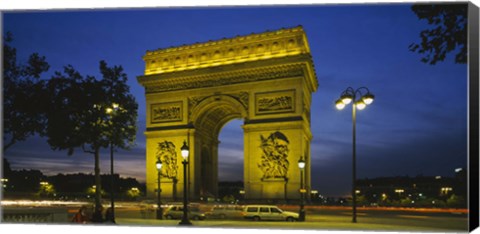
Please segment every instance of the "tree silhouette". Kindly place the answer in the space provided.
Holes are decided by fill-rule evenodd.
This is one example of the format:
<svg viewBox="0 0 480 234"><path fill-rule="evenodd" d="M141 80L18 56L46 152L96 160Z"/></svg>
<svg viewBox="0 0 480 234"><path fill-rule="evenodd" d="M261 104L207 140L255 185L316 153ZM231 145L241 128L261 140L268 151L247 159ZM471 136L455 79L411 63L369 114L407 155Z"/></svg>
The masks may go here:
<svg viewBox="0 0 480 234"><path fill-rule="evenodd" d="M467 63L467 17L468 3L450 3L446 4L416 4L412 6L412 10L420 20L427 20L431 27L420 32L421 43L412 43L409 47L410 50L425 55L420 61L433 65L440 61L444 61L446 54L458 50L455 59L456 63Z"/></svg>
<svg viewBox="0 0 480 234"><path fill-rule="evenodd" d="M108 67L105 61L100 61L101 80L89 75L84 77L70 65L64 67L63 73L57 71L48 83L48 91L51 104L47 112L48 122L46 133L49 145L55 150L68 150L68 155L72 155L75 148L80 148L85 152L93 154L94 158L94 170L96 190L95 197L96 217L101 217L100 209L101 205L101 185L99 161L100 150L110 145L127 150L135 142L137 112L138 106L126 83L127 77L121 66ZM113 105L117 109L113 113Z"/></svg>
<svg viewBox="0 0 480 234"><path fill-rule="evenodd" d="M3 150L5 151L10 147L20 141L24 141L27 137L37 133L44 134L45 125L46 121L44 109L48 103L46 97L45 88L45 81L40 79L41 74L49 70L49 65L46 61L44 56L34 53L30 55L27 64L18 64L16 49L9 44L14 40L12 34L8 31L4 37L3 52Z"/></svg>
<svg viewBox="0 0 480 234"><path fill-rule="evenodd" d="M12 171L10 164L6 158L3 158L3 162L2 167L3 176L4 178L8 178L11 175Z"/></svg>

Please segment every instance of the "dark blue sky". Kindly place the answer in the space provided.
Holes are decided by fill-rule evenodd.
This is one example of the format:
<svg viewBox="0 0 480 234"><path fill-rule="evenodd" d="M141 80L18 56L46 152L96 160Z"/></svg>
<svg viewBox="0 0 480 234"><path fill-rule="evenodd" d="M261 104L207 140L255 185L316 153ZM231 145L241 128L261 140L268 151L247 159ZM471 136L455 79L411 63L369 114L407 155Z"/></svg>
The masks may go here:
<svg viewBox="0 0 480 234"><path fill-rule="evenodd" d="M366 4L362 5L314 5L273 7L159 8L144 9L16 12L3 12L3 31L12 31L19 59L25 62L28 55L35 52L45 55L51 67L48 77L55 71L61 70L64 65L70 64L83 74L98 76L99 60L106 60L109 65L122 65L129 77L129 85L139 104L139 121L136 147L130 151L121 151L114 154L117 160L116 169L123 176L134 176L143 181L145 166L145 107L144 91L135 78L144 72L143 54L149 50L255 33L302 25L307 35L319 82L318 91L313 95L312 110L312 187L324 195L348 195L351 187L352 128L351 107L340 111L335 109L334 102L347 87L367 86L376 98L373 104L357 114L357 177L436 175L452 176L455 168L467 166L467 65L454 64L451 54L443 63L432 66L420 62L421 56L408 50L409 44L419 41L419 32L429 26L425 22L419 21L407 4ZM23 143L19 143L4 153L14 169L28 168L39 169L46 173L71 172L93 173L93 156L78 151L72 156L67 156L65 151L51 151L43 139L35 137ZM242 121L236 120L226 124L220 135L220 178L242 179L243 158ZM108 172L109 158L106 150L102 156L101 172Z"/></svg>

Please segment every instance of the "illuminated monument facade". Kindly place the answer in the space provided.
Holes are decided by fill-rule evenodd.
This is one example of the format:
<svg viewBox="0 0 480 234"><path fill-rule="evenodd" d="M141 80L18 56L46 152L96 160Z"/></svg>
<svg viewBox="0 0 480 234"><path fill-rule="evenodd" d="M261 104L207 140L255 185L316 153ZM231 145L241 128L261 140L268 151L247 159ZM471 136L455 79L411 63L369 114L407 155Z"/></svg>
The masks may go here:
<svg viewBox="0 0 480 234"><path fill-rule="evenodd" d="M311 94L316 91L318 85L306 35L301 26L276 31L224 39L152 51L148 51L143 58L146 64L144 76L138 76L138 82L145 88L146 102L146 172L147 196L154 197L157 186L158 173L155 166L157 159L162 160L161 179L162 198L179 201L183 194L183 168L180 148L186 140L190 150L189 163L187 173L190 199L195 200L218 193L218 136L223 126L232 119L243 119L244 165L244 181L245 199L272 199L279 200L300 198L301 173L297 165L298 160L303 157L307 165L304 172L305 186L308 192L310 188L310 143L312 138L310 123Z"/></svg>

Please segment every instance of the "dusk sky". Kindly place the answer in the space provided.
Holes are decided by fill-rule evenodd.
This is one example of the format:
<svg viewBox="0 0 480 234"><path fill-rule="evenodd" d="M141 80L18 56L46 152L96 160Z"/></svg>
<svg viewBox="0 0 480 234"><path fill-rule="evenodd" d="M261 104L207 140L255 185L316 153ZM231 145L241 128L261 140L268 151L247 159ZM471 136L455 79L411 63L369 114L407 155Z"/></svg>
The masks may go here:
<svg viewBox="0 0 480 234"><path fill-rule="evenodd" d="M311 148L312 188L327 196L341 196L350 194L352 166L352 130L351 105L341 111L336 110L334 103L347 87L359 88L366 85L375 96L375 101L364 110L357 112L357 178L410 175L453 176L455 168L467 166L467 64L454 64L454 54L448 54L446 61L433 65L420 62L421 55L409 51L408 46L420 40L420 31L429 27L427 22L418 20L408 4L382 4L305 5L276 7L228 7L164 8L107 10L3 11L3 33L10 30L14 38L12 45L16 48L20 62L24 62L33 51L45 56L51 68L44 78L49 79L54 71L60 71L69 63L82 74L99 76L99 60L106 60L109 65L122 65L128 75L130 88L139 105L137 143L132 150L115 152L115 170L124 177L134 177L141 181L145 179L145 101L143 87L137 83L136 77L144 74L144 64L142 57L146 51L262 32L302 25L307 35L319 83L318 91L313 94L311 131L313 135ZM37 169L49 175L60 173L93 173L94 162L93 155L76 150L73 156L67 156L67 151L51 151L45 139L33 137L3 152L13 169ZM243 145L242 120L235 120L228 123L220 133L219 170L221 180L243 180ZM109 155L106 149L101 156L101 173L109 173Z"/></svg>

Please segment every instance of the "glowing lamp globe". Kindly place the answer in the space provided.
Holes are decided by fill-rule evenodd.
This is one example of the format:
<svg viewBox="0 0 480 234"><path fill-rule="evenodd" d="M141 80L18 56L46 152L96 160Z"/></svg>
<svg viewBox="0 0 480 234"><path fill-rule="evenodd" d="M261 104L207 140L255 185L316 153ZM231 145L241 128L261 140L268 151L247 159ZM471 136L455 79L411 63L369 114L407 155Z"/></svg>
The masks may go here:
<svg viewBox="0 0 480 234"><path fill-rule="evenodd" d="M189 154L189 148L186 143L186 141L184 141L183 146L181 148L181 154L185 161L186 159L187 161Z"/></svg>
<svg viewBox="0 0 480 234"><path fill-rule="evenodd" d="M374 95L373 95L369 93L368 93L362 97L363 102L368 105L372 103L374 100Z"/></svg>

